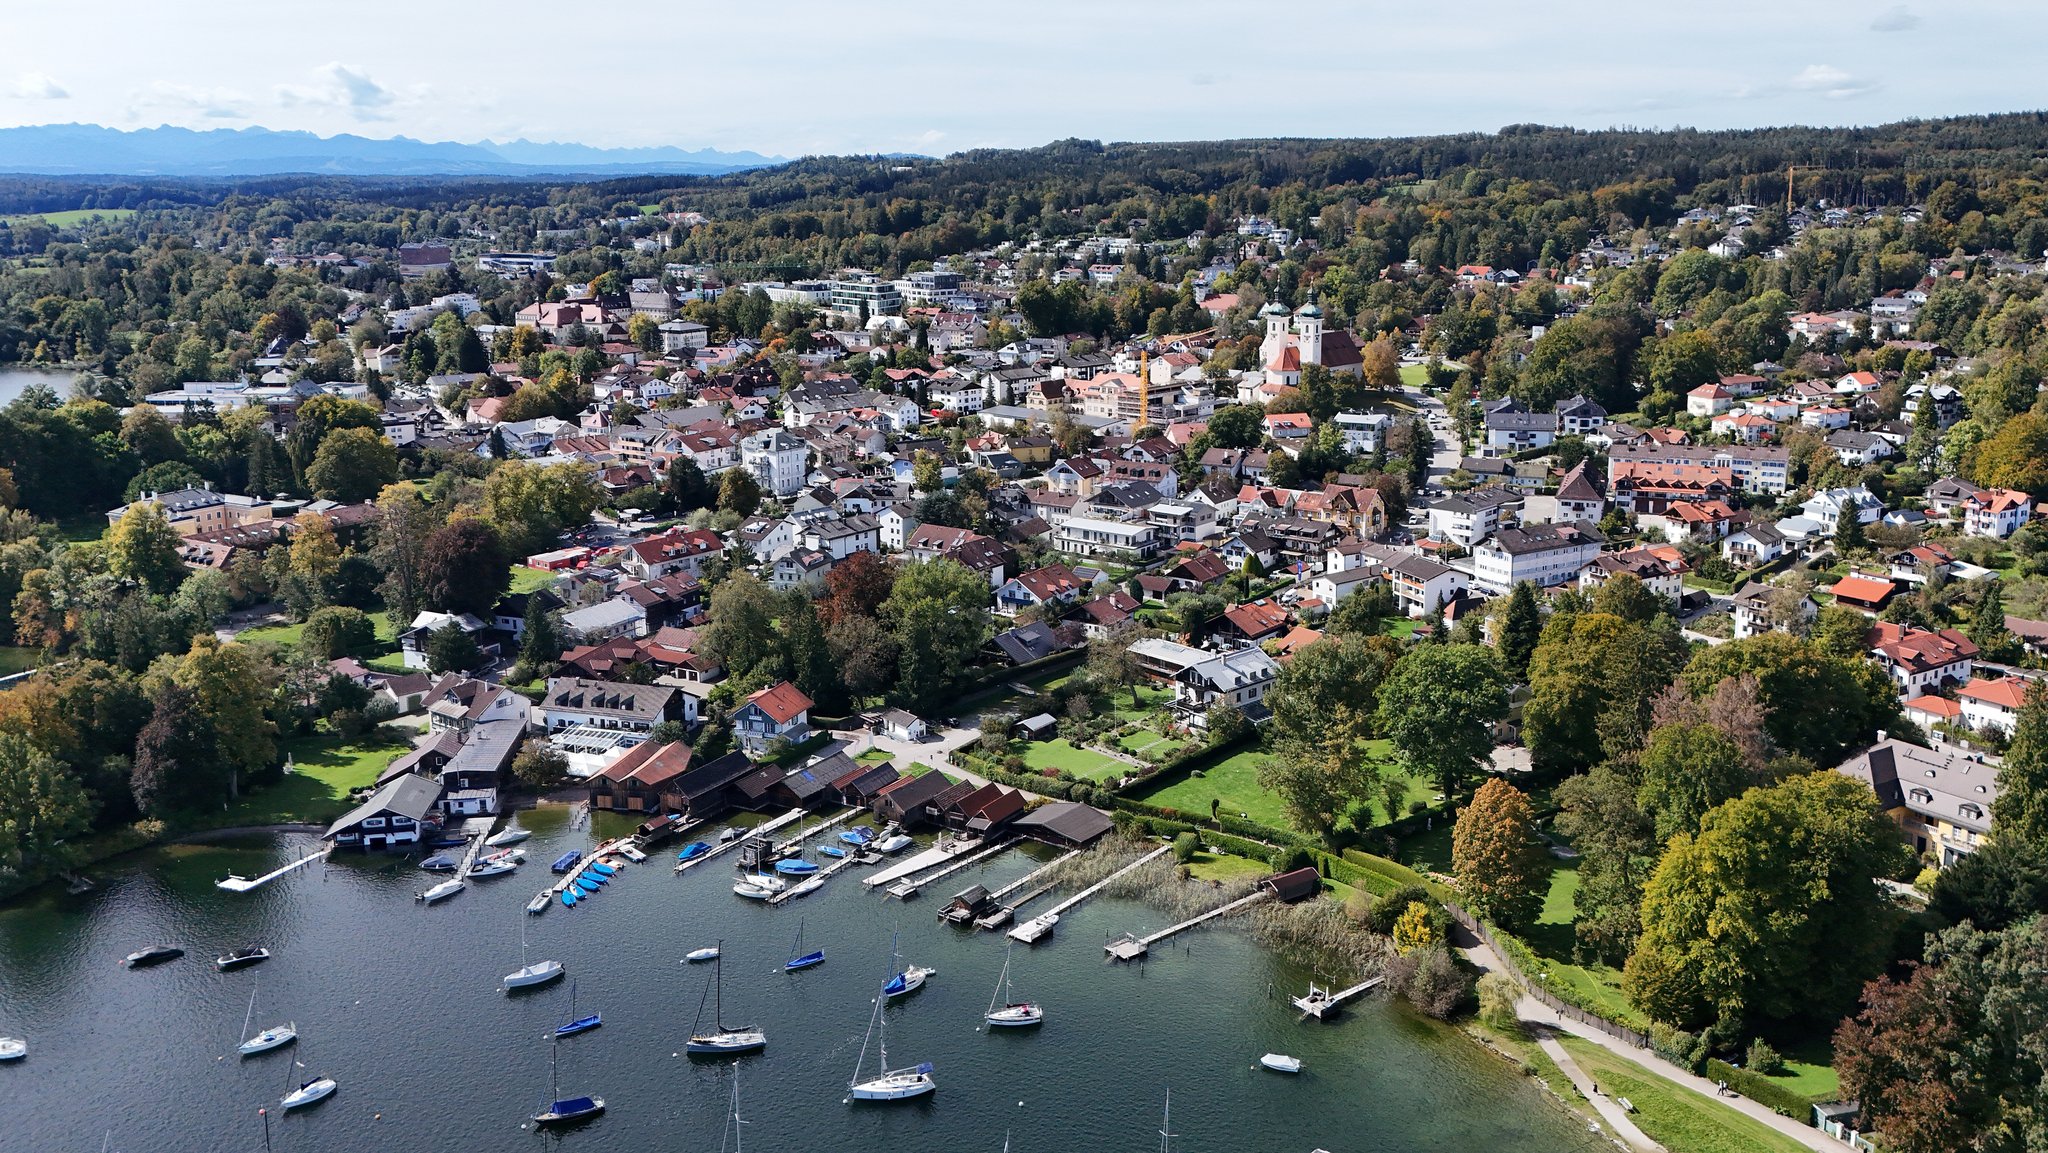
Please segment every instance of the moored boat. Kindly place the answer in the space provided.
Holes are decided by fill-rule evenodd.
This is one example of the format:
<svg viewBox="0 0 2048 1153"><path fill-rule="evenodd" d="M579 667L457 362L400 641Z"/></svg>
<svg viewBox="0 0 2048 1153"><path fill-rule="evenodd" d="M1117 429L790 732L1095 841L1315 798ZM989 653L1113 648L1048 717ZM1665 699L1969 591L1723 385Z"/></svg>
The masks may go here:
<svg viewBox="0 0 2048 1153"><path fill-rule="evenodd" d="M217 970L228 971L260 963L269 959L272 955L268 949L259 945L249 945L217 957L215 963Z"/></svg>
<svg viewBox="0 0 2048 1153"><path fill-rule="evenodd" d="M821 875L811 875L789 889L787 896L791 898L802 897L823 887L826 879Z"/></svg>
<svg viewBox="0 0 2048 1153"><path fill-rule="evenodd" d="M628 860L637 863L644 862L647 858L645 853L637 847L629 843L619 845L617 851Z"/></svg>
<svg viewBox="0 0 2048 1153"><path fill-rule="evenodd" d="M817 851L821 854L836 859L842 859L847 856L847 851L837 846L830 845L818 846Z"/></svg>
<svg viewBox="0 0 2048 1153"><path fill-rule="evenodd" d="M532 835L530 831L515 827L508 827L487 838L485 844L492 847L515 845L528 839Z"/></svg>
<svg viewBox="0 0 2048 1153"><path fill-rule="evenodd" d="M793 957L784 964L785 972L797 972L823 963L825 955L822 949L806 953L802 950L805 921L800 920L798 933L792 949Z"/></svg>
<svg viewBox="0 0 2048 1153"><path fill-rule="evenodd" d="M289 1110L313 1104L332 1095L338 1087L337 1082L331 1077L321 1076L302 1082L298 1088L286 1094L281 1100L282 1109Z"/></svg>
<svg viewBox="0 0 2048 1153"><path fill-rule="evenodd" d="M1259 1060L1260 1065L1271 1071L1289 1074L1298 1074L1303 1069L1303 1063L1299 1058L1277 1053L1265 1053Z"/></svg>
<svg viewBox="0 0 2048 1153"><path fill-rule="evenodd" d="M542 889L527 903L526 910L529 914L539 915L546 910L552 893L551 889Z"/></svg>
<svg viewBox="0 0 2048 1153"><path fill-rule="evenodd" d="M771 874L759 873L742 875L740 882L764 889L771 893L779 893L785 890L788 886L786 882Z"/></svg>
<svg viewBox="0 0 2048 1153"><path fill-rule="evenodd" d="M1059 919L1057 914L1049 913L1028 920L1011 929L1007 935L1020 943L1033 944L1051 935Z"/></svg>
<svg viewBox="0 0 2048 1153"><path fill-rule="evenodd" d="M296 1041L298 1036L294 1025L287 1024L270 1027L245 1039L237 1047L238 1053L245 1057L269 1051Z"/></svg>
<svg viewBox="0 0 2048 1153"><path fill-rule="evenodd" d="M711 845L706 842L696 841L685 846L678 851L677 858L678 862L686 862L694 860L710 851Z"/></svg>
<svg viewBox="0 0 2048 1153"><path fill-rule="evenodd" d="M561 978L566 971L559 961L549 960L523 966L502 978L502 986L507 991L541 985Z"/></svg>
<svg viewBox="0 0 2048 1153"><path fill-rule="evenodd" d="M838 833L838 839L847 844L858 847L864 847L874 840L877 834L871 827L863 825Z"/></svg>
<svg viewBox="0 0 2048 1153"><path fill-rule="evenodd" d="M552 1034L556 1038L571 1036L601 1027L602 1023L601 1013L579 1017L575 1016L576 988L572 982L571 997L571 1020L555 1029Z"/></svg>
<svg viewBox="0 0 2048 1153"><path fill-rule="evenodd" d="M0 1062L10 1062L22 1060L27 1054L28 1048L26 1040L12 1037L0 1037Z"/></svg>
<svg viewBox="0 0 2048 1153"><path fill-rule="evenodd" d="M869 1030L869 1038L878 1040L881 1074L868 1080L862 1080L860 1074L867 1047L865 1039L849 1084L848 1100L882 1102L909 1099L935 1091L934 1066L928 1062L905 1068L889 1070L886 1048L886 1019L882 1010L887 997L879 997L875 999ZM898 958L892 938L892 964Z"/></svg>
<svg viewBox="0 0 2048 1153"><path fill-rule="evenodd" d="M588 872L597 874L602 877L607 878L614 876L618 871L615 867L602 861L595 861L590 864Z"/></svg>
<svg viewBox="0 0 2048 1153"><path fill-rule="evenodd" d="M699 1033L695 1027L685 1043L685 1052L694 1056L738 1056L766 1049L767 1040L764 1032L753 1026L728 1027L722 1023L722 955L715 963L710 992L715 989L714 1030ZM702 1018L703 1004L701 999L698 1020ZM722 951L722 940L718 947Z"/></svg>
<svg viewBox="0 0 2048 1153"><path fill-rule="evenodd" d="M550 866L552 872L559 874L565 874L571 871L582 858L581 851L571 850L558 857Z"/></svg>
<svg viewBox="0 0 2048 1153"><path fill-rule="evenodd" d="M775 862L774 868L776 872L788 876L808 876L819 872L819 866L811 862L796 858L789 858Z"/></svg>
<svg viewBox="0 0 2048 1153"><path fill-rule="evenodd" d="M445 853L436 853L422 860L419 867L429 872L450 872L456 869L459 863L455 857Z"/></svg>
<svg viewBox="0 0 2048 1153"><path fill-rule="evenodd" d="M572 907L578 902L579 898L576 890L570 888L563 891L560 895L560 902L565 907Z"/></svg>
<svg viewBox="0 0 2048 1153"><path fill-rule="evenodd" d="M733 886L733 892L740 897L751 900L766 901L777 895L774 891L742 880Z"/></svg>
<svg viewBox="0 0 2048 1153"><path fill-rule="evenodd" d="M715 960L720 956L721 950L720 946L712 946L690 951L685 957L685 961L692 963L698 963Z"/></svg>
<svg viewBox="0 0 2048 1153"><path fill-rule="evenodd" d="M133 969L149 967L165 963L184 956L183 948L168 946L154 946L133 952L124 958L124 964Z"/></svg>
<svg viewBox="0 0 2048 1153"><path fill-rule="evenodd" d="M602 1098L586 1096L555 1100L548 1106L531 1116L532 1122L540 1126L566 1125L593 1117L604 1112L606 1105Z"/></svg>
<svg viewBox="0 0 2048 1153"><path fill-rule="evenodd" d="M913 839L907 835L899 833L884 838L875 844L874 848L879 852L885 854L893 854L899 852L913 844Z"/></svg>
<svg viewBox="0 0 2048 1153"><path fill-rule="evenodd" d="M515 871L516 865L513 861L504 859L480 860L471 867L467 875L471 878L481 878L501 875Z"/></svg>
<svg viewBox="0 0 2048 1153"><path fill-rule="evenodd" d="M936 973L935 968L911 965L891 977L882 988L883 998L895 998L904 996L922 987L928 977Z"/></svg>
<svg viewBox="0 0 2048 1153"><path fill-rule="evenodd" d="M465 886L465 881L458 879L452 879L440 883L417 895L416 899L428 904L434 903L452 896L461 891Z"/></svg>
<svg viewBox="0 0 2048 1153"><path fill-rule="evenodd" d="M1006 958L989 1006L984 1016L985 1023L993 1028L1013 1028L1041 1025L1045 1017L1042 1007L1030 1002L1014 1000L1009 977L1011 961L1006 945Z"/></svg>

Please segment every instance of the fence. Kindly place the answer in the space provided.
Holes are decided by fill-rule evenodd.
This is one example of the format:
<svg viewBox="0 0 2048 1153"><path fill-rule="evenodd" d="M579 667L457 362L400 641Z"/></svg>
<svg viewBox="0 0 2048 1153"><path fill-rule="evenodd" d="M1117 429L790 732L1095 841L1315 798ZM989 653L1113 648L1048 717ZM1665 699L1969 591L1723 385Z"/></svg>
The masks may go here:
<svg viewBox="0 0 2048 1153"><path fill-rule="evenodd" d="M1530 995L1561 1016L1600 1030L1646 1052L1651 1052L1651 1040L1648 1035L1560 1000L1521 971L1509 952L1496 941L1485 925L1454 902L1446 901L1445 906L1453 919L1489 946L1512 977L1518 981Z"/></svg>

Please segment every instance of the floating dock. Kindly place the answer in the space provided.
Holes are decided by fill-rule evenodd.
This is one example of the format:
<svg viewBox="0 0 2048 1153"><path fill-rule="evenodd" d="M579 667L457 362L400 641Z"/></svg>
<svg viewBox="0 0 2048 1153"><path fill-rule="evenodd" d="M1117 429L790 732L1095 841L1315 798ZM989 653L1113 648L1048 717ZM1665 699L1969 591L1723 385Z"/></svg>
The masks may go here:
<svg viewBox="0 0 2048 1153"><path fill-rule="evenodd" d="M1077 906L1123 876L1171 851L1172 845L1164 845L1140 857L1101 880L1075 894L1046 912L1010 930L1008 936L1022 943L1034 943L1046 936L1062 914Z"/></svg>
<svg viewBox="0 0 2048 1153"><path fill-rule="evenodd" d="M1383 981L1384 977L1373 977L1346 989L1335 991L1319 987L1312 982L1307 995L1289 998L1291 1002L1306 1016L1321 1020L1337 1010L1343 1002L1362 994L1377 986Z"/></svg>
<svg viewBox="0 0 2048 1153"><path fill-rule="evenodd" d="M863 808L853 807L814 826L800 826L799 836L774 844L773 850L777 856L786 856L795 852L809 839L867 811Z"/></svg>
<svg viewBox="0 0 2048 1153"><path fill-rule="evenodd" d="M865 862L862 854L850 852L847 856L837 859L810 878L823 881L846 869ZM806 894L797 892L797 886L793 887L770 897L767 902L771 907Z"/></svg>
<svg viewBox="0 0 2048 1153"><path fill-rule="evenodd" d="M330 846L306 855L272 871L253 879L232 875L216 882L216 888L232 892L245 892L253 890L316 861L324 860L333 847Z"/></svg>
<svg viewBox="0 0 2048 1153"><path fill-rule="evenodd" d="M971 855L954 860L933 872L919 877L907 878L890 887L887 891L888 895L902 899L915 895L921 888L951 874L987 860L1009 848L1015 843L1013 838L1002 840Z"/></svg>
<svg viewBox="0 0 2048 1153"><path fill-rule="evenodd" d="M730 840L717 843L707 852L688 861L679 861L673 871L680 874L696 867L750 841L781 829L799 820L806 812L802 809L795 809L760 825L740 832Z"/></svg>
<svg viewBox="0 0 2048 1153"><path fill-rule="evenodd" d="M871 888L884 886L945 864L961 855L974 852L982 843L979 837L955 841L945 841L894 865L890 866L863 880L863 884Z"/></svg>
<svg viewBox="0 0 2048 1153"><path fill-rule="evenodd" d="M1158 932L1142 937L1128 935L1106 945L1105 950L1111 959L1126 962L1143 958L1148 952L1151 945L1215 918L1226 915L1271 897L1271 892L1260 890L1178 923Z"/></svg>

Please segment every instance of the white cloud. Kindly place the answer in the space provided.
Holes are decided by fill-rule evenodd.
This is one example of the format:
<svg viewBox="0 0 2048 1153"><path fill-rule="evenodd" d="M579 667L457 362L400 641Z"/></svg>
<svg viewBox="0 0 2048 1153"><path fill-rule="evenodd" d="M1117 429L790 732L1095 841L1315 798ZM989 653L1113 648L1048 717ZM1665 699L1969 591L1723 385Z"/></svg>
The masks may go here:
<svg viewBox="0 0 2048 1153"><path fill-rule="evenodd" d="M1872 31L1884 33L1909 31L1918 27L1921 22L1920 17L1910 11L1903 5L1897 5L1879 16L1869 25Z"/></svg>
<svg viewBox="0 0 2048 1153"><path fill-rule="evenodd" d="M1791 79L1787 87L1794 91L1818 93L1829 99L1845 99L1873 92L1879 87L1876 83L1859 79L1836 67L1824 64L1810 64Z"/></svg>
<svg viewBox="0 0 2048 1153"><path fill-rule="evenodd" d="M48 75L40 72L28 72L20 75L10 89L9 94L19 99L30 100L61 100L70 98L69 92Z"/></svg>
<svg viewBox="0 0 2048 1153"><path fill-rule="evenodd" d="M917 142L923 145L932 145L937 143L945 137L946 133L937 129L928 129L916 137Z"/></svg>
<svg viewBox="0 0 2048 1153"><path fill-rule="evenodd" d="M377 83L364 70L334 61L316 70L314 84L310 86L281 86L275 91L279 102L284 107L312 106L340 109L360 120L368 121L388 119L396 97L393 91Z"/></svg>
<svg viewBox="0 0 2048 1153"><path fill-rule="evenodd" d="M199 87L169 82L159 82L133 94L128 112L129 120L158 119L173 122L195 115L204 119L249 119L249 97L231 89Z"/></svg>

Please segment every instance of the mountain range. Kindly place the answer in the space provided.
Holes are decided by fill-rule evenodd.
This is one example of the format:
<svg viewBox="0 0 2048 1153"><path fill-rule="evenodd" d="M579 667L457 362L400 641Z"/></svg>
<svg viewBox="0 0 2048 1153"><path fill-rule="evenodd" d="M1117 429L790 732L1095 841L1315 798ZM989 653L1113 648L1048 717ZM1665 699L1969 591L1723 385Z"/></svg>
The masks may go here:
<svg viewBox="0 0 2048 1153"><path fill-rule="evenodd" d="M575 144L529 142L431 142L402 137L376 139L347 134L325 137L302 131L277 131L261 128L196 130L170 126L125 131L86 123L0 128L0 174L224 177L305 174L348 176L497 176L584 175L614 177L641 173L695 175L715 174L782 163L785 158L670 147L604 149Z"/></svg>

